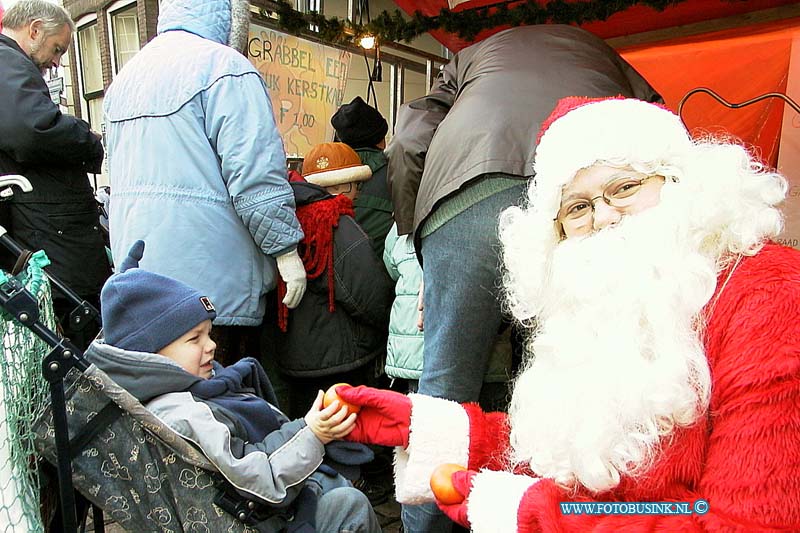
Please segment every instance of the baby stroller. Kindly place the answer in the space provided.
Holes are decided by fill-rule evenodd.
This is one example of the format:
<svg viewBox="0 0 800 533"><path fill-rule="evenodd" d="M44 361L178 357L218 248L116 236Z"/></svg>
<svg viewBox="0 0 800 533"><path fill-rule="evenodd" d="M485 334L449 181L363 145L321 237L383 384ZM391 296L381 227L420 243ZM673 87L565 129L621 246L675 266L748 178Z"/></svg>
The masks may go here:
<svg viewBox="0 0 800 533"><path fill-rule="evenodd" d="M68 341L55 334L46 270L48 260L42 251L32 255L24 271L15 276L0 270L0 305L6 330L4 341L5 358L0 359L0 376L4 385L0 390L0 428L12 442L24 441L8 454L12 461L0 461L0 492L0 523L11 524L11 531L42 531L35 476L22 473L26 466L35 471L34 454L57 466L63 532L77 531L73 487L102 512L95 512L95 531L103 531L103 512L128 531L245 532L276 531L290 525L292 508L278 508L237 492L202 453L145 409L143 405L93 365ZM7 235L1 235L0 243L15 245ZM17 357L7 356L15 348ZM45 398L49 383L50 399Z"/></svg>

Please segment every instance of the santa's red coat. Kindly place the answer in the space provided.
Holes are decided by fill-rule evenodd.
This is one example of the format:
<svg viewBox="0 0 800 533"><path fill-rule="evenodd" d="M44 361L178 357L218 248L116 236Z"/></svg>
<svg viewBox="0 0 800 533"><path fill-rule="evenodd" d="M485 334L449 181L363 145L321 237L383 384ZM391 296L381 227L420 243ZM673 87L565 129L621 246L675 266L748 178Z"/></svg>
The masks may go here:
<svg viewBox="0 0 800 533"><path fill-rule="evenodd" d="M704 342L712 378L711 402L706 416L690 427L678 430L664 446L653 467L639 479L624 478L616 489L596 495L587 491L569 494L549 480L507 472L508 424L504 413L483 413L478 407L414 396L409 448L398 450L397 479L399 500L421 503L431 496L424 486L431 469L444 462L458 462L481 472L476 476L468 502L468 513L475 531L731 531L800 530L800 252L770 243L753 257L743 257L728 280L728 272L721 273L716 293L707 307ZM562 514L561 502L694 502L701 499L708 502L708 512L685 515L595 516Z"/></svg>

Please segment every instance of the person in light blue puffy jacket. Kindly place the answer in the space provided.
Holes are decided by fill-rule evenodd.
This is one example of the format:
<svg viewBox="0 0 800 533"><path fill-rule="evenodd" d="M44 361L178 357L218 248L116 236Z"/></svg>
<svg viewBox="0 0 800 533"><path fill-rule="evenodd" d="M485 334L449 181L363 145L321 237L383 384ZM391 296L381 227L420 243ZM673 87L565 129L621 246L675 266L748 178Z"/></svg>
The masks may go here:
<svg viewBox="0 0 800 533"><path fill-rule="evenodd" d="M422 373L424 334L418 327L418 303L420 286L422 281L422 270L417 260L412 235L398 236L396 222L390 229L386 237L383 261L391 278L395 281L395 297L391 308L385 368L387 376L393 379L418 380Z"/></svg>
<svg viewBox="0 0 800 533"><path fill-rule="evenodd" d="M161 0L157 36L126 64L105 95L104 106L109 171L114 200L110 212L110 228L113 256L122 258L137 239L147 240L149 253L141 267L194 285L216 303L215 335L221 360L225 365L239 360L238 346L244 344L255 351L265 308L265 294L275 287L278 274L287 284L286 305L295 308L305 292L305 271L295 249L303 234L296 217L293 194L287 180L285 155L264 81L242 53L248 37L249 7L247 0Z"/></svg>

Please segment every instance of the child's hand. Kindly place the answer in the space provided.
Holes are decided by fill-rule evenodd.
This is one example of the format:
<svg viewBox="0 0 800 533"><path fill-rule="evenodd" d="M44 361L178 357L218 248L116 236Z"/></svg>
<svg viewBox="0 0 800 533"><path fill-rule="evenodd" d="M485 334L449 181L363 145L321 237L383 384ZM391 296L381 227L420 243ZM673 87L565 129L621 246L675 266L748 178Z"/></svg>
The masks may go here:
<svg viewBox="0 0 800 533"><path fill-rule="evenodd" d="M341 439L350 433L355 427L356 413L353 413L348 416L348 410L337 400L332 403L326 408L322 409L323 391L320 390L311 408L304 418L307 425L324 445L334 440Z"/></svg>

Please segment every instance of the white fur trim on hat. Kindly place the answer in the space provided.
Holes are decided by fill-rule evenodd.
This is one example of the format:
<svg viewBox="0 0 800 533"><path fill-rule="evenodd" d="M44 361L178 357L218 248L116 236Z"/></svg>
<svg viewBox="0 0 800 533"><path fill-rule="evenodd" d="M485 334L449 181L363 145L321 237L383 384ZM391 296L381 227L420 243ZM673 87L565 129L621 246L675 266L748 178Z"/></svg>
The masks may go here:
<svg viewBox="0 0 800 533"><path fill-rule="evenodd" d="M467 515L473 532L480 533L513 532L518 531L517 517L522 498L529 487L536 483L539 479L503 471L494 471L484 470L475 475L468 498Z"/></svg>
<svg viewBox="0 0 800 533"><path fill-rule="evenodd" d="M635 99L608 99L589 103L572 110L552 123L539 141L534 158L536 204L534 209L543 211L550 221L555 218L560 204L562 189L571 182L577 172L598 162L603 161L627 164L634 162L661 163L668 165L676 157L680 157L691 144L690 136L678 116L658 105Z"/></svg>
<svg viewBox="0 0 800 533"><path fill-rule="evenodd" d="M433 501L434 497L430 488L430 476L435 468L444 463L454 463L467 466L469 451L469 418L462 406L456 402L417 394L410 394L412 409L408 448L396 448L395 459L395 473L396 501L405 504L419 504Z"/></svg>
<svg viewBox="0 0 800 533"><path fill-rule="evenodd" d="M328 187L351 182L356 182L365 181L371 178L372 174L371 168L367 165L359 165L357 166L340 168L332 170L313 173L304 176L305 181L324 187Z"/></svg>

